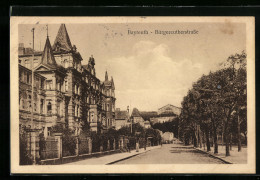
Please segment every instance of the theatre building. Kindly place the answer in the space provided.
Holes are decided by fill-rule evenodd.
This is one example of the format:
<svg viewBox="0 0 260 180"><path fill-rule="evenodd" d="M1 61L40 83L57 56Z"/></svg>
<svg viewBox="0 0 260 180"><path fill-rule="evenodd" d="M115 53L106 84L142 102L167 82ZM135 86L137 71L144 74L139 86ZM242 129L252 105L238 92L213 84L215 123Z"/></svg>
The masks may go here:
<svg viewBox="0 0 260 180"><path fill-rule="evenodd" d="M92 55L89 59L88 64L82 65L82 58L75 45L72 45L65 25L63 23L60 27L53 45L51 45L47 35L45 46L43 51L34 51L30 48L25 48L21 42L19 45L19 114L19 121L21 125L33 128L43 129L45 136L48 136L51 127L57 124L61 124L70 128L77 134L80 132L82 123L85 121L89 123L92 131L96 131L101 132L109 128L115 128L115 87L113 79L108 77L108 73L105 71L105 80L102 81L96 77L95 64L95 60ZM32 68L34 77L33 84L34 86L32 98ZM33 118L31 117L32 112L33 107Z"/></svg>

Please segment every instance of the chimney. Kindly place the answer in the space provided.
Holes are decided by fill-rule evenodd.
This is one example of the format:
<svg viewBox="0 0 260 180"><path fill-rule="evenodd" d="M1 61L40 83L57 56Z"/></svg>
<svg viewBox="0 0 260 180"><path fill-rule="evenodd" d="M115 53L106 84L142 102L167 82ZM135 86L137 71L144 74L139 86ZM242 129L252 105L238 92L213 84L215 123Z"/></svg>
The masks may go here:
<svg viewBox="0 0 260 180"><path fill-rule="evenodd" d="M24 55L25 53L24 43L19 43L18 51L18 55Z"/></svg>
<svg viewBox="0 0 260 180"><path fill-rule="evenodd" d="M127 106L127 111L129 114L129 106Z"/></svg>

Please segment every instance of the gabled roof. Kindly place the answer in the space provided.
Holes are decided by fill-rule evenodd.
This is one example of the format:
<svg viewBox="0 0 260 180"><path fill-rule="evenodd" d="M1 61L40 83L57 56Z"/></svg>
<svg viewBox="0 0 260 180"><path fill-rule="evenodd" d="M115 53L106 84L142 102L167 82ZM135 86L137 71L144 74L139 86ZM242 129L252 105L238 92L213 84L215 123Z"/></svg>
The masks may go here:
<svg viewBox="0 0 260 180"><path fill-rule="evenodd" d="M54 42L54 44L52 48L54 51L58 47L63 50L66 51L71 51L72 49L72 45L66 28L65 24L61 24L60 28L59 29L58 33Z"/></svg>
<svg viewBox="0 0 260 180"><path fill-rule="evenodd" d="M48 36L47 37L44 49L42 56L42 58L40 64L42 64L50 68L56 68L57 66L57 64L54 57L51 46Z"/></svg>
<svg viewBox="0 0 260 180"><path fill-rule="evenodd" d="M132 115L130 116L137 117L141 117L139 110L137 108L133 108Z"/></svg>

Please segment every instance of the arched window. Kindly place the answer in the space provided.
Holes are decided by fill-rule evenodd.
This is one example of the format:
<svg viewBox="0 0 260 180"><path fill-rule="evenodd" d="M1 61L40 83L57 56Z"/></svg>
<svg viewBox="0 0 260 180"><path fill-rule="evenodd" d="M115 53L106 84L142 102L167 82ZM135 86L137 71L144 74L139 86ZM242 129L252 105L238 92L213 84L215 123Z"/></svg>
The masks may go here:
<svg viewBox="0 0 260 180"><path fill-rule="evenodd" d="M47 113L48 115L52 114L52 105L50 101L47 106Z"/></svg>

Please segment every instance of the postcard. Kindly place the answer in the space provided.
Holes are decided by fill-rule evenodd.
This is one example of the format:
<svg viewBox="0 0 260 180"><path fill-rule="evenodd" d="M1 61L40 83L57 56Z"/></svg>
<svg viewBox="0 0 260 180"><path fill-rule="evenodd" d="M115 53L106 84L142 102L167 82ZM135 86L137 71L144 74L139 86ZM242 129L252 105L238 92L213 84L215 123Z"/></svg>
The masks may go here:
<svg viewBox="0 0 260 180"><path fill-rule="evenodd" d="M62 173L120 173L179 173L206 174L211 173L232 174L254 174L256 166L255 131L255 21L254 17L142 17L34 17L12 16L10 30L10 84L11 118L10 122L11 138L11 173L37 173L41 174Z"/></svg>

